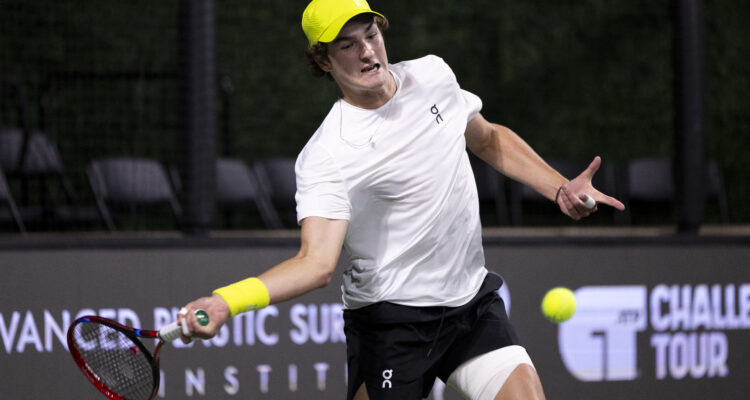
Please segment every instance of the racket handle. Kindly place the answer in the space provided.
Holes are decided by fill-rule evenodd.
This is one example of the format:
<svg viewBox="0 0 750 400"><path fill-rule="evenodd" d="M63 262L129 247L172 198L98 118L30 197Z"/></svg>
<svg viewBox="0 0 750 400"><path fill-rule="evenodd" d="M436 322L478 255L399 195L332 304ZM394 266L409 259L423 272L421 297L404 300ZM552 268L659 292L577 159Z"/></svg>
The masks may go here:
<svg viewBox="0 0 750 400"><path fill-rule="evenodd" d="M180 337L180 332L187 337L192 337L191 332L187 328L187 324L179 325L177 320L163 327L159 331L159 338L166 342L172 342ZM195 312L198 323L202 326L206 326L209 322L208 314L203 310L196 310Z"/></svg>
<svg viewBox="0 0 750 400"><path fill-rule="evenodd" d="M159 337L162 341L167 342L171 342L179 338L180 338L180 333L181 327L178 323L178 321L175 321L163 327L159 331Z"/></svg>

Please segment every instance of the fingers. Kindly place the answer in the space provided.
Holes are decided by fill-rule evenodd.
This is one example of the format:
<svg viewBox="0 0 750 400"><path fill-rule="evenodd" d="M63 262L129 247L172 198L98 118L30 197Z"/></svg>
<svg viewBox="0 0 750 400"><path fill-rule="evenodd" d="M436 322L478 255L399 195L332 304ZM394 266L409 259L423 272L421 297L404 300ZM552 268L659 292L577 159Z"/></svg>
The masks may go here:
<svg viewBox="0 0 750 400"><path fill-rule="evenodd" d="M599 200L597 200L598 203L605 204L614 208L620 211L626 210L625 209L625 205L621 202L613 197L601 194Z"/></svg>
<svg viewBox="0 0 750 400"><path fill-rule="evenodd" d="M582 218L590 215L598 210L595 200L584 194L579 197L570 192L564 185L559 196L560 200L560 207L562 211L576 221ZM587 198L590 200L588 205L592 207L588 207L586 203Z"/></svg>
<svg viewBox="0 0 750 400"><path fill-rule="evenodd" d="M181 339L183 343L187 344L192 341L192 334L190 329L190 325L188 316L190 315L188 308L182 307L178 313L178 320L181 327Z"/></svg>
<svg viewBox="0 0 750 400"><path fill-rule="evenodd" d="M604 204L610 206L620 211L625 210L625 205L621 202L613 197L605 195L595 190L591 195L584 194L578 195L573 194L567 187L563 186L560 191L559 204L561 211L575 220L579 220L590 215L598 210L598 204Z"/></svg>
<svg viewBox="0 0 750 400"><path fill-rule="evenodd" d="M229 308L220 296L216 295L210 297L204 297L187 304L178 314L178 320L181 326L181 337L183 342L187 344L194 338L209 339L216 335L221 327L230 316ZM196 311L203 310L204 312L200 321L196 316Z"/></svg>
<svg viewBox="0 0 750 400"><path fill-rule="evenodd" d="M587 195L585 195L585 197L584 204L587 209L593 209L596 205L596 204L595 200Z"/></svg>
<svg viewBox="0 0 750 400"><path fill-rule="evenodd" d="M182 308L179 312L183 314L183 318L181 326L181 330L182 336L190 340L192 336L192 333L189 327L189 324L185 317L187 315L188 311L186 308Z"/></svg>
<svg viewBox="0 0 750 400"><path fill-rule="evenodd" d="M209 338L213 336L213 333L208 332L204 332L204 326L200 324L197 318L197 314L199 313L201 308L194 303L190 303L181 309L178 314L178 318L181 329L180 329L182 341L187 344L191 342L194 337L203 338Z"/></svg>
<svg viewBox="0 0 750 400"><path fill-rule="evenodd" d="M591 181L593 177L601 166L602 162L601 157L596 156L585 170L579 174L576 178L563 185L560 194L558 204L562 212L576 220L583 218L598 210L598 204L604 204L612 207L620 211L625 210L625 205L615 198L602 193L592 186ZM593 207L587 207L586 201L590 197L595 202ZM593 206L589 202L588 206Z"/></svg>

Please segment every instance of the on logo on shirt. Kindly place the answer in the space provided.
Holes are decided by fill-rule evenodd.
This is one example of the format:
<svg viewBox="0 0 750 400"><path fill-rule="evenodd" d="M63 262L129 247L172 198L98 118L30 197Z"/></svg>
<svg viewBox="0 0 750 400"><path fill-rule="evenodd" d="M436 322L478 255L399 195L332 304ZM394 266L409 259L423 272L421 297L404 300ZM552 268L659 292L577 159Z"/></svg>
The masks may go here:
<svg viewBox="0 0 750 400"><path fill-rule="evenodd" d="M435 121L438 125L444 120L436 104L434 104L430 109L431 112L434 116L435 114Z"/></svg>

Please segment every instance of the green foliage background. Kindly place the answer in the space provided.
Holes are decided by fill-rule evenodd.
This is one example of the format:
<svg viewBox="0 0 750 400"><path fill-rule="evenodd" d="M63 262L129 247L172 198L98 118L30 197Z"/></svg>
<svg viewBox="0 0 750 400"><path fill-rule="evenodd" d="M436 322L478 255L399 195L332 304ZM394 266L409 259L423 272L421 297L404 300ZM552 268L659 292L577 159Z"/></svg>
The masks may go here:
<svg viewBox="0 0 750 400"><path fill-rule="evenodd" d="M673 154L673 87L671 2L667 0L607 0L511 1L507 0L433 1L371 0L372 7L388 16L392 27L385 33L391 63L431 54L442 56L452 67L463 87L484 99L483 115L489 120L509 126L527 140L543 157L589 159L598 154L615 165L631 158ZM179 73L178 1L77 1L1 0L0 5L0 75L17 79L27 89L28 119L33 127L43 123L60 145L70 170L80 173L86 161L101 154L131 154L153 156L172 163L179 145L179 84L167 80L135 80L117 84L93 80L59 80L49 98L42 98L38 90L51 75L62 72L135 73ZM217 69L231 78L233 89L228 134L229 147L220 150L250 162L264 156L295 155L314 131L337 96L335 84L309 75L303 53L306 42L299 23L306 0L216 0ZM703 1L705 22L706 122L705 131L708 157L717 161L725 178L732 222L750 222L750 211L745 205L750 196L750 160L744 155L750 141L750 80L746 61L750 58L750 3L725 0ZM0 125L13 125L14 117L6 100ZM44 120L33 111L41 100L48 109Z"/></svg>

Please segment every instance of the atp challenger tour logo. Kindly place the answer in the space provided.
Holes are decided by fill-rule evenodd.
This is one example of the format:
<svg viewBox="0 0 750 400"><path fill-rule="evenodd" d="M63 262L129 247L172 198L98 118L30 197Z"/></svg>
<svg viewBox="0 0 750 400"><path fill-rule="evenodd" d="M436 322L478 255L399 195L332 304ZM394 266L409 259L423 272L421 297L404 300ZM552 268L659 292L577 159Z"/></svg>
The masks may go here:
<svg viewBox="0 0 750 400"><path fill-rule="evenodd" d="M618 381L639 379L643 373L652 374L657 380L719 378L728 376L730 371L727 361L731 349L726 330L750 329L750 284L715 284L675 285L659 284L649 291L646 286L586 286L575 291L578 309L573 318L559 327L558 340L562 359L568 371L580 381ZM654 353L654 369L637 363L638 347L648 345ZM647 343L638 343L638 332L649 337Z"/></svg>

